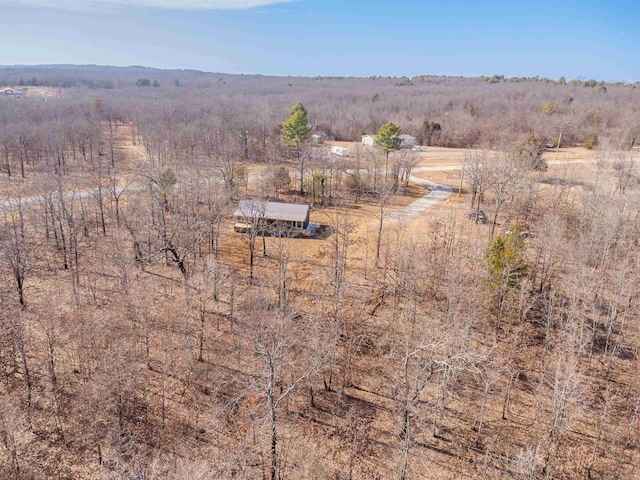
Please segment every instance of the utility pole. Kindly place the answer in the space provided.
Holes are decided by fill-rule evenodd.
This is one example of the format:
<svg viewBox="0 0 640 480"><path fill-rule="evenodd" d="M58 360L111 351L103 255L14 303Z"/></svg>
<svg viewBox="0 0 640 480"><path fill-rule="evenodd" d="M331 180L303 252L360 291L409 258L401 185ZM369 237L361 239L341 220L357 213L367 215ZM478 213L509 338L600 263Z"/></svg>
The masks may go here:
<svg viewBox="0 0 640 480"><path fill-rule="evenodd" d="M558 155L560 146L562 139L564 126L560 130L558 141L557 145L556 152L555 160L558 160Z"/></svg>

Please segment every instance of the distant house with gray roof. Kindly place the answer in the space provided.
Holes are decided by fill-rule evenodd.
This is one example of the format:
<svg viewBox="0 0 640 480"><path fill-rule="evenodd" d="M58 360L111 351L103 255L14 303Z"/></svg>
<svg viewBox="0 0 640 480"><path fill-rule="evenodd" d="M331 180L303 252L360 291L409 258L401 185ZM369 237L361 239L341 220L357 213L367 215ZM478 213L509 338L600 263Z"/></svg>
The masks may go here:
<svg viewBox="0 0 640 480"><path fill-rule="evenodd" d="M399 138L401 142L401 148L410 148L414 146L416 141L415 137L405 134L403 134L399 136Z"/></svg>

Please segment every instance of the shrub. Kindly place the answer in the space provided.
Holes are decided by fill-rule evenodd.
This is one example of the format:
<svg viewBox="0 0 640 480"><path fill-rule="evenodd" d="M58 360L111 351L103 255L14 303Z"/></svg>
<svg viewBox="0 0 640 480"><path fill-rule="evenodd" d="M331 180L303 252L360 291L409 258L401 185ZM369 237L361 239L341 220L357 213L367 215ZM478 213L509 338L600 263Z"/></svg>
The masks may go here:
<svg viewBox="0 0 640 480"><path fill-rule="evenodd" d="M597 146L598 144L598 138L596 134L590 134L585 140L584 144L584 148L591 150Z"/></svg>

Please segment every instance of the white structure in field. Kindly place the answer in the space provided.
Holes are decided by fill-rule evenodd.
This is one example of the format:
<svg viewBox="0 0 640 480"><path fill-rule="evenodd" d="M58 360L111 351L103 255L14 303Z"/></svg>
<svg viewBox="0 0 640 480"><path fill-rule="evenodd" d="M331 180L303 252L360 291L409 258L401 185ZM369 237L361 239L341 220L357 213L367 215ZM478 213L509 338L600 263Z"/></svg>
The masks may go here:
<svg viewBox="0 0 640 480"><path fill-rule="evenodd" d="M412 148L415 144L415 137L405 134L399 136L401 144L401 148ZM362 145L369 146L375 146L376 144L375 139L375 135L363 135L361 141Z"/></svg>
<svg viewBox="0 0 640 480"><path fill-rule="evenodd" d="M361 141L362 145L369 146L374 146L375 144L375 136L373 135L363 135Z"/></svg>
<svg viewBox="0 0 640 480"><path fill-rule="evenodd" d="M349 156L349 152L347 148L342 147L338 146L332 146L331 149L331 153L340 156L344 157L348 157Z"/></svg>
<svg viewBox="0 0 640 480"><path fill-rule="evenodd" d="M410 135L403 134L399 136L401 143L401 148L410 148L414 146L416 138Z"/></svg>

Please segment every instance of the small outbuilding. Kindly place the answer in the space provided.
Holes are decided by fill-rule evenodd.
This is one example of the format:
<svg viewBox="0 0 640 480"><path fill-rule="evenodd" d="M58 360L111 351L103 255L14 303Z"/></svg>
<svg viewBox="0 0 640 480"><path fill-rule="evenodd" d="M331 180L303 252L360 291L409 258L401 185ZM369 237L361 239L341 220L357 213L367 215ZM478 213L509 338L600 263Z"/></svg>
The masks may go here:
<svg viewBox="0 0 640 480"><path fill-rule="evenodd" d="M369 146L374 146L375 144L375 136L373 135L363 135L361 141L362 145Z"/></svg>
<svg viewBox="0 0 640 480"><path fill-rule="evenodd" d="M405 134L403 134L399 136L399 138L401 142L401 148L410 148L414 146L415 144L415 137Z"/></svg>
<svg viewBox="0 0 640 480"><path fill-rule="evenodd" d="M310 206L307 204L296 204L280 202L276 202L253 199L254 200L241 200L234 214L238 222L234 227L234 231L246 233L256 226L262 233L269 232L279 232L289 234L293 234L304 233L309 225L309 220Z"/></svg>

